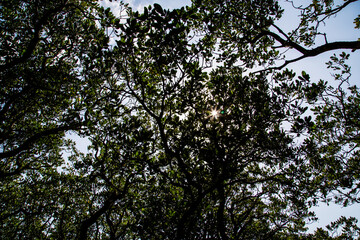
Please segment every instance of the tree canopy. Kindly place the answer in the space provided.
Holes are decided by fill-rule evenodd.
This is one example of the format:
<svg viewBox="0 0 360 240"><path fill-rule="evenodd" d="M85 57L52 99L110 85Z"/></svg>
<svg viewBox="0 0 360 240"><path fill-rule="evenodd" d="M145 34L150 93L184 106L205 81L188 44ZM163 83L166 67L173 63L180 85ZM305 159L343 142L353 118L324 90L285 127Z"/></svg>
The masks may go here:
<svg viewBox="0 0 360 240"><path fill-rule="evenodd" d="M360 202L360 92L351 78L351 67L347 62L351 54L359 54L360 40L329 42L318 26L346 8L360 3L356 0L332 1L315 0L304 6L294 1L287 1L301 13L299 24L288 34L276 24L285 11L277 1L193 0L191 5L180 9L168 10L157 4L146 7L142 12L135 11L120 1L121 13L117 15L94 0L33 0L8 0L0 4L0 233L4 239L355 239L360 235L357 219L342 217L324 229L318 229L313 233L306 232L308 223L317 218L310 208L321 202L332 202L346 206ZM334 54L326 64L333 73L332 81L312 79L311 73L297 72L287 68L290 63L335 50L344 50L342 54ZM87 152L80 152L68 134L75 134L91 141ZM291 48L301 55L292 59L286 58L283 52ZM360 28L360 15L354 19L354 28Z"/></svg>

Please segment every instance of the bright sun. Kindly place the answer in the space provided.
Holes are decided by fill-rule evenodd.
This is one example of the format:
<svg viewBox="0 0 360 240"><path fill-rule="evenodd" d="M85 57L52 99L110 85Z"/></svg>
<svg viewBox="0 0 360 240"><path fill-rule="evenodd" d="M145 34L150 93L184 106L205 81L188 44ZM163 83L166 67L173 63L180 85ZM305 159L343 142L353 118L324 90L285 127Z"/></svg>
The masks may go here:
<svg viewBox="0 0 360 240"><path fill-rule="evenodd" d="M216 118L217 118L218 114L218 111L215 109L214 108L211 112L211 117Z"/></svg>

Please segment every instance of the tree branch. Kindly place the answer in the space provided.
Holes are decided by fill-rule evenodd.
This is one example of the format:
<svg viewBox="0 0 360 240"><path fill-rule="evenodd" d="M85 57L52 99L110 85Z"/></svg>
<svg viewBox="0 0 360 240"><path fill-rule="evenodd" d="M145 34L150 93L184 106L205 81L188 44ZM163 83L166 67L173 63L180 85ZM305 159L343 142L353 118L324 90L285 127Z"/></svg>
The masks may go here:
<svg viewBox="0 0 360 240"><path fill-rule="evenodd" d="M52 135L58 134L58 133L70 130L75 130L82 126L82 123L78 123L76 124L64 126L60 126L52 129L48 129L41 132L37 133L30 137L26 140L18 147L12 150L3 152L0 153L0 159L12 157L21 152L31 147L35 142L44 137L46 137Z"/></svg>
<svg viewBox="0 0 360 240"><path fill-rule="evenodd" d="M303 54L299 57L290 60L286 60L285 63L280 66L264 69L267 70L279 70L283 68L289 64L300 60L305 58L310 57L316 56L329 51L343 49L350 49L355 50L360 49L360 41L342 41L327 43L312 49L307 49L303 47L295 42L289 40L289 39L285 40L277 34L273 32L269 31L264 31L256 37L251 42L253 45L257 41L263 37L268 36L273 38L281 44L281 47L289 47L294 49ZM261 72L265 70L261 70L256 72Z"/></svg>
<svg viewBox="0 0 360 240"><path fill-rule="evenodd" d="M80 225L79 233L77 239L84 240L82 239L87 239L87 236L88 228L92 225L105 213L112 207L116 200L117 200L123 197L128 190L130 182L130 178L133 176L131 174L126 180L126 181L125 185L123 189L124 190L119 193L112 193L108 199L106 199L102 207L99 209L93 214L88 218L83 221Z"/></svg>

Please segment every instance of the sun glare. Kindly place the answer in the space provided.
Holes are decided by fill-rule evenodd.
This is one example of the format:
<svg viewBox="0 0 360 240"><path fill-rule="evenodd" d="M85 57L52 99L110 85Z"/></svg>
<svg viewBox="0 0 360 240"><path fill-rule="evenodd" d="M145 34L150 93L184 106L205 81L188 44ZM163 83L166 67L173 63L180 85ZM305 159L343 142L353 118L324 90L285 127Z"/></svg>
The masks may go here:
<svg viewBox="0 0 360 240"><path fill-rule="evenodd" d="M218 112L216 109L212 109L214 110L211 110L211 117L213 118L217 118L219 113Z"/></svg>

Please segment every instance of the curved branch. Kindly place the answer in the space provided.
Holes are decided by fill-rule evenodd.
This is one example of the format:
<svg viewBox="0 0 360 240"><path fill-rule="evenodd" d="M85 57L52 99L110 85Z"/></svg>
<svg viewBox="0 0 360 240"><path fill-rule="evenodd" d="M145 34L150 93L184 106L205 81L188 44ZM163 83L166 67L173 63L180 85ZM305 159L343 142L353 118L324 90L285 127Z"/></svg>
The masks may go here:
<svg viewBox="0 0 360 240"><path fill-rule="evenodd" d="M359 0L348 0L348 1L341 5L336 6L336 8L332 9L322 12L320 12L316 14L314 12L314 16L328 15L326 16L328 17L335 14L336 14L342 10L343 9L350 4L354 2L356 2ZM303 6L296 7L293 1L287 0L285 1L291 3L293 8L304 11L305 9L309 7L301 7Z"/></svg>
<svg viewBox="0 0 360 240"><path fill-rule="evenodd" d="M71 125L65 126L60 126L52 129L48 129L41 132L37 133L30 137L21 144L21 145L14 149L9 151L3 152L0 153L0 159L12 157L21 152L31 147L35 142L44 137L57 134L61 132L72 130L75 130L82 126L82 124L75 124Z"/></svg>
<svg viewBox="0 0 360 240"><path fill-rule="evenodd" d="M282 47L288 47L293 48L302 53L305 54L308 50L303 47L295 42L288 40L286 40L281 37L277 34L273 32L269 31L264 31L258 35L255 39L255 42L261 38L265 36L269 36L273 38L277 41L282 44Z"/></svg>
<svg viewBox="0 0 360 240"><path fill-rule="evenodd" d="M338 41L340 42L335 42L327 43L325 44L310 50L307 50L307 54L304 55L311 56L315 56L328 51L342 49L350 49L355 50L360 49L360 41Z"/></svg>
<svg viewBox="0 0 360 240"><path fill-rule="evenodd" d="M283 48L287 47L292 48L296 50L302 54L301 56L290 60L286 60L285 63L280 66L276 67L268 68L266 70L279 70L283 68L289 64L300 60L305 58L310 57L316 56L329 51L343 49L348 49L355 50L360 49L360 41L342 41L327 43L312 49L307 49L303 47L297 43L288 39L284 39L277 34L273 32L269 31L264 31L252 40L253 44L263 37L268 36L273 38L280 43ZM265 70L262 70L261 70L256 72L261 72Z"/></svg>

